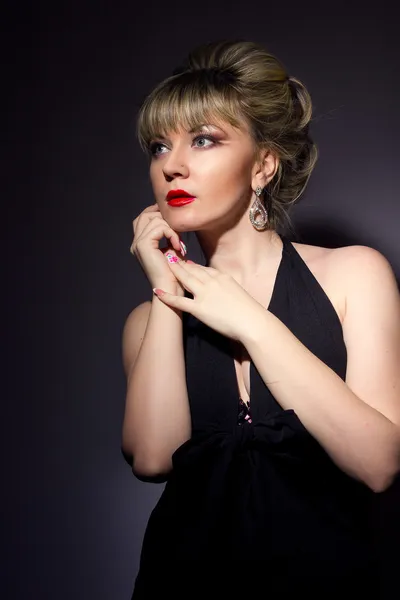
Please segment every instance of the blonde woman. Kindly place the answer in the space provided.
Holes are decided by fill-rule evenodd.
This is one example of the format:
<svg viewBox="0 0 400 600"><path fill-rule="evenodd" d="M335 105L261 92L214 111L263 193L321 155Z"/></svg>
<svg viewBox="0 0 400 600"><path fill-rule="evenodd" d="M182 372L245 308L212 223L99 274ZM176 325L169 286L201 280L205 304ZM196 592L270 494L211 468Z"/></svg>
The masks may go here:
<svg viewBox="0 0 400 600"><path fill-rule="evenodd" d="M400 467L400 302L394 272L382 253L365 246L327 248L292 242L280 232L289 221L290 208L303 192L318 155L309 131L312 109L309 93L301 82L288 74L281 62L256 42L224 40L195 48L184 63L147 95L138 115L138 138L149 157L150 177L155 200L133 222L134 236L131 251L140 263L154 292L152 300L137 306L126 320L123 335L123 363L128 380L121 449L134 474L142 480L168 482L148 522L132 599L155 598L159 592L170 592L176 597L235 597L260 591L284 598L300 591L323 597L354 588L360 598L376 598L379 577L376 555L367 524L368 506L373 495L389 488ZM205 266L192 262L179 234L194 231L206 260ZM159 243L165 236L169 246L160 250Z"/></svg>

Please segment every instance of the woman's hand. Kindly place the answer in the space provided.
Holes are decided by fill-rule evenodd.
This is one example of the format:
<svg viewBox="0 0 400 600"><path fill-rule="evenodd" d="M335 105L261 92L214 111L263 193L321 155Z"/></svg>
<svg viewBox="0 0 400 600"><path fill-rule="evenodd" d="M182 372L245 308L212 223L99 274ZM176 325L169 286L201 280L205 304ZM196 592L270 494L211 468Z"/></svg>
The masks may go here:
<svg viewBox="0 0 400 600"><path fill-rule="evenodd" d="M162 302L174 308L190 313L208 326L225 336L241 342L252 327L257 329L257 322L262 311L267 310L241 287L239 283L231 276L220 272L213 268L199 265L191 261L185 262L173 259L168 265L181 285L193 295L193 299L177 296L159 289L153 289Z"/></svg>
<svg viewBox="0 0 400 600"><path fill-rule="evenodd" d="M183 257L186 252L186 248L181 246L181 242L179 236L168 224L162 217L157 204L145 208L135 219L133 223L134 238L130 250L133 255L137 258L143 270L149 281L152 288L158 285L167 287L169 291L176 290L177 294L184 296L184 289L179 283L170 269L164 255L168 252L176 257L179 256ZM170 242L166 248L159 249L159 242L164 237Z"/></svg>

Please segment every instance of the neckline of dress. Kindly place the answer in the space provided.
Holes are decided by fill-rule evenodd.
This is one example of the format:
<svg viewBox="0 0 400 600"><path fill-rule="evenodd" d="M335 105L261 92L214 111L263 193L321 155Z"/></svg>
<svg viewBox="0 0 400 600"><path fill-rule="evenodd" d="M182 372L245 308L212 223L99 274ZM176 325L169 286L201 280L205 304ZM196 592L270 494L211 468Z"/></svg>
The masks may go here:
<svg viewBox="0 0 400 600"><path fill-rule="evenodd" d="M283 234L278 233L279 236L282 242L281 255L272 290L271 296L266 310L270 310L272 303L277 292L278 282L282 274L286 256L288 252L288 247L290 243ZM255 366L250 356L249 361L249 383L250 393L248 403L241 397L238 389L238 385L233 352L230 355L235 385L238 392L239 402L240 405L240 399L250 411L251 401L254 394L253 388L255 367Z"/></svg>

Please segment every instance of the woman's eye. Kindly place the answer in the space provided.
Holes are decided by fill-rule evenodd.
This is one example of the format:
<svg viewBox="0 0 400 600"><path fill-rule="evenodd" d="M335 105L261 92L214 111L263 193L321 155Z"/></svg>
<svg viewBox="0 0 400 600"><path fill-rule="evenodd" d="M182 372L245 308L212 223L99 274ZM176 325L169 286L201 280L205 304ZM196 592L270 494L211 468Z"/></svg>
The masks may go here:
<svg viewBox="0 0 400 600"><path fill-rule="evenodd" d="M159 147L165 146L161 143L159 142L155 142L151 144L150 143L149 150L150 154L154 156L158 155L159 153L156 152L156 149L161 148Z"/></svg>
<svg viewBox="0 0 400 600"><path fill-rule="evenodd" d="M212 136L204 135L199 135L192 139L192 144L197 144L197 142L202 141L197 147L207 147L210 145L203 142L211 142L211 145L215 144L216 140ZM162 152L157 150L160 148L165 148L164 144L160 142L154 142L149 145L149 151L152 156L159 156Z"/></svg>
<svg viewBox="0 0 400 600"><path fill-rule="evenodd" d="M193 139L193 143L194 143L200 140L205 140L210 142L213 143L215 142L214 138L213 138L210 136L205 135L202 135L198 136ZM206 145L202 144L201 145L200 147L204 147Z"/></svg>

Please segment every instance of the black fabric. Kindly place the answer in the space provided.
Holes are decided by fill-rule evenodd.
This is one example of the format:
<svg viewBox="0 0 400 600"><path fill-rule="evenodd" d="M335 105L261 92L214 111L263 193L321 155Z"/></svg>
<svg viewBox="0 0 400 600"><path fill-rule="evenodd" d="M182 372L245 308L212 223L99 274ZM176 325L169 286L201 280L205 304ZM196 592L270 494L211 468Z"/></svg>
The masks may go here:
<svg viewBox="0 0 400 600"><path fill-rule="evenodd" d="M290 597L301 592L325 598L339 592L355 592L362 598L378 598L378 569L367 521L373 492L363 484L348 476L336 466L314 437L306 430L294 410L283 410L264 383L254 364L250 362L250 395L252 423L238 424L238 389L230 341L186 312L183 327L187 382L192 420L192 437L173 454L173 469L162 495L150 517L144 539L139 570L132 599L156 598L158 594L169 592L176 598L217 597L239 597L253 593L267 598L270 591L278 598ZM328 297L289 240L281 234L283 245L282 256L268 309L282 321L299 340L343 379L346 375L347 354L340 321Z"/></svg>

